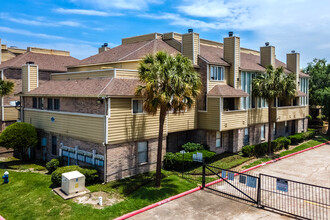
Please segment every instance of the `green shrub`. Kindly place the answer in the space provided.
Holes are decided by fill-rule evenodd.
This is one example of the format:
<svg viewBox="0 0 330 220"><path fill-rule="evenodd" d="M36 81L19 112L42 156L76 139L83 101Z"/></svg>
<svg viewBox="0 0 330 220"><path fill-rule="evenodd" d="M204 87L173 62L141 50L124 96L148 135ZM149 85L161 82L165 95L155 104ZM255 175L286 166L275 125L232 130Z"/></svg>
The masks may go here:
<svg viewBox="0 0 330 220"><path fill-rule="evenodd" d="M181 171L182 171L183 164L186 171L187 170L192 169L201 165L201 164L202 163L193 161L193 154L195 154L198 152L203 153L203 159L205 159L205 162L210 162L212 158L216 155L216 153L211 151L205 150L200 150L192 152L186 153L185 152L184 156L180 153L170 153L172 152L166 153L166 154L164 158L163 165L164 169L168 170Z"/></svg>
<svg viewBox="0 0 330 220"><path fill-rule="evenodd" d="M1 133L0 138L0 146L2 146L8 149L10 148L18 151L21 155L22 157L25 152L26 152L28 148L37 146L38 140L37 133L35 127L27 123L19 122L15 122L15 123L9 126Z"/></svg>
<svg viewBox="0 0 330 220"><path fill-rule="evenodd" d="M310 115L307 116L308 121L311 121L312 120L312 116Z"/></svg>
<svg viewBox="0 0 330 220"><path fill-rule="evenodd" d="M275 151L282 150L283 148L288 149L290 144L291 144L291 140L285 137L281 137L277 138L276 140L274 140L277 144L277 149L276 147Z"/></svg>
<svg viewBox="0 0 330 220"><path fill-rule="evenodd" d="M266 142L259 144L255 145L254 149L254 153L256 157L260 157L265 155L268 151L268 142Z"/></svg>
<svg viewBox="0 0 330 220"><path fill-rule="evenodd" d="M52 160L46 163L46 169L47 169L49 173L53 173L60 165L60 160L56 158L57 159L52 159Z"/></svg>
<svg viewBox="0 0 330 220"><path fill-rule="evenodd" d="M305 135L302 133L296 133L298 134L291 135L287 138L290 139L291 143L292 144L296 144L300 143L304 141Z"/></svg>
<svg viewBox="0 0 330 220"><path fill-rule="evenodd" d="M53 172L51 176L51 180L54 186L60 186L61 184L62 174L68 172L74 171L78 171L83 174L86 178L86 185L92 184L98 177L98 175L97 170L86 168L82 168L78 166L74 165L72 166L67 166L58 168Z"/></svg>
<svg viewBox="0 0 330 220"><path fill-rule="evenodd" d="M203 150L205 149L203 145L197 143L193 143L189 142L187 143L183 145L182 144L182 149L186 151L187 152L192 152L196 151Z"/></svg>
<svg viewBox="0 0 330 220"><path fill-rule="evenodd" d="M248 146L244 146L242 149L242 153L244 157L251 157L255 155L254 152L254 145L246 145Z"/></svg>

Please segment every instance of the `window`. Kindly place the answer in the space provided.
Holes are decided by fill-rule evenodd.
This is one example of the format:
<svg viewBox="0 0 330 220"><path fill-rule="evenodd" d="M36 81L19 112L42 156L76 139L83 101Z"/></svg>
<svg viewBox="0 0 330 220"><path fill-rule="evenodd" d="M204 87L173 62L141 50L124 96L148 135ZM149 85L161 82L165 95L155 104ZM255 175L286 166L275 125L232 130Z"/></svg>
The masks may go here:
<svg viewBox="0 0 330 220"><path fill-rule="evenodd" d="M60 110L60 99L54 99L54 110Z"/></svg>
<svg viewBox="0 0 330 220"><path fill-rule="evenodd" d="M244 109L249 109L251 108L253 104L252 89L252 83L254 76L255 78L255 73L249 72L241 72L241 89L245 92L249 94L249 96L247 97L242 97L241 100L241 108Z"/></svg>
<svg viewBox="0 0 330 220"><path fill-rule="evenodd" d="M287 133L289 130L288 122L286 120L285 122L285 132Z"/></svg>
<svg viewBox="0 0 330 220"><path fill-rule="evenodd" d="M52 153L53 155L57 155L57 137L56 136L52 136Z"/></svg>
<svg viewBox="0 0 330 220"><path fill-rule="evenodd" d="M48 100L47 105L47 109L49 110L53 110L53 99L52 98L48 98L47 102Z"/></svg>
<svg viewBox="0 0 330 220"><path fill-rule="evenodd" d="M236 110L235 102L235 98L224 98L223 101L223 107L224 111Z"/></svg>
<svg viewBox="0 0 330 220"><path fill-rule="evenodd" d="M43 98L38 98L38 109L43 109Z"/></svg>
<svg viewBox="0 0 330 220"><path fill-rule="evenodd" d="M302 132L306 131L305 130L305 127L304 118L302 121Z"/></svg>
<svg viewBox="0 0 330 220"><path fill-rule="evenodd" d="M273 131L274 135L277 135L277 126L275 122L273 124Z"/></svg>
<svg viewBox="0 0 330 220"><path fill-rule="evenodd" d="M216 146L217 148L221 147L221 132L217 131L216 134Z"/></svg>
<svg viewBox="0 0 330 220"><path fill-rule="evenodd" d="M37 104L38 106L37 100L36 96L35 98L34 96L32 102L33 100L33 106L32 107L36 109L37 107L38 109Z"/></svg>
<svg viewBox="0 0 330 220"><path fill-rule="evenodd" d="M143 100L133 100L133 113L143 113Z"/></svg>
<svg viewBox="0 0 330 220"><path fill-rule="evenodd" d="M210 79L212 80L223 81L224 79L224 68L219 66L210 66Z"/></svg>
<svg viewBox="0 0 330 220"><path fill-rule="evenodd" d="M148 161L148 146L147 142L138 142L138 162L139 164L143 163L147 163Z"/></svg>
<svg viewBox="0 0 330 220"><path fill-rule="evenodd" d="M244 141L244 146L245 146L249 144L249 128L245 128L244 131L244 138L243 143Z"/></svg>
<svg viewBox="0 0 330 220"><path fill-rule="evenodd" d="M265 125L262 125L261 128L261 140L265 140Z"/></svg>

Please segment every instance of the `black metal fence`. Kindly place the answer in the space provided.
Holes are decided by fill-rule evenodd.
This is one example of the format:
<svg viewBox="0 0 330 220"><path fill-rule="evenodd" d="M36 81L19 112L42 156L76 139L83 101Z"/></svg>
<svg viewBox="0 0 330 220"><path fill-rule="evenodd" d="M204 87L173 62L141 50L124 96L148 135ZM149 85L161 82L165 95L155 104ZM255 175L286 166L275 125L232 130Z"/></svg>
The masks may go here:
<svg viewBox="0 0 330 220"><path fill-rule="evenodd" d="M300 182L264 174L244 173L223 169L208 165L203 165L203 179L202 186L218 192L256 204L260 208L266 207L278 211L297 217L305 219L321 219L330 220L330 188ZM214 175L218 177L218 180L207 184L205 182L205 173L206 169L210 170Z"/></svg>

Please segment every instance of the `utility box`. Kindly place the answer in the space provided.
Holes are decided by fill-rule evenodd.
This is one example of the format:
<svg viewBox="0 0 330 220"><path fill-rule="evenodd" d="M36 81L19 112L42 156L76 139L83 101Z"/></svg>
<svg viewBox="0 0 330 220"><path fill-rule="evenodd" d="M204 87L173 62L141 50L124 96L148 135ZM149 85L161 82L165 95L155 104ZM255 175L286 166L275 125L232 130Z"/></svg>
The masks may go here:
<svg viewBox="0 0 330 220"><path fill-rule="evenodd" d="M71 172L63 173L62 175L62 179L61 190L68 195L70 195L84 191L85 191L85 176L79 172L77 171L73 171Z"/></svg>

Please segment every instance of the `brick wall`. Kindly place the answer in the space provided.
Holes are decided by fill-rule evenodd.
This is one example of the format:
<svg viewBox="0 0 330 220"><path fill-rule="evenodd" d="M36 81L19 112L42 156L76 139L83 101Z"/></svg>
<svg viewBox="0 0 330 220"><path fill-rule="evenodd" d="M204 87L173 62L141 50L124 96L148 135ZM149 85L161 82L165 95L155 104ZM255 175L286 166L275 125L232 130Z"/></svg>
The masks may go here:
<svg viewBox="0 0 330 220"><path fill-rule="evenodd" d="M137 142L129 142L120 144L110 145L107 146L107 181L111 181L113 180L135 175L141 173L143 173L156 170L157 155L157 151L158 139L157 138L153 139L145 140L148 141L148 162L144 164L139 164L138 161ZM162 155L164 156L166 152L166 138L164 138L163 143L163 150Z"/></svg>
<svg viewBox="0 0 330 220"><path fill-rule="evenodd" d="M88 114L105 114L105 102L98 104L96 98L60 98L60 111L65 112L90 113ZM28 108L32 108L32 97L25 97L25 107ZM43 98L44 108L46 111L48 107L48 102L47 98Z"/></svg>

